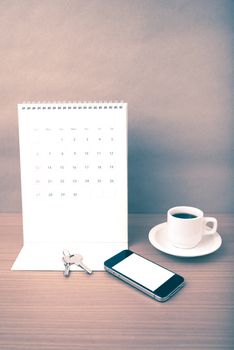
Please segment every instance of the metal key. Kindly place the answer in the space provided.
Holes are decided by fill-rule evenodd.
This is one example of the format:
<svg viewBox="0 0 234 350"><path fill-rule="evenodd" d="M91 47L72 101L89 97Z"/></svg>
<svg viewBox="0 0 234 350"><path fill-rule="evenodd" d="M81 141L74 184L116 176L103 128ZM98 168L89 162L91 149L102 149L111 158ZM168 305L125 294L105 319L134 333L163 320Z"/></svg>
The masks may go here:
<svg viewBox="0 0 234 350"><path fill-rule="evenodd" d="M91 274L92 272L92 270L86 266L83 262L83 258L82 255L78 254L72 254L74 255L70 255L69 262L71 264L75 264L80 267L84 269L87 273Z"/></svg>
<svg viewBox="0 0 234 350"><path fill-rule="evenodd" d="M70 255L69 251L65 250L63 252L63 256L62 260L64 264L65 269L64 271L64 275L65 277L69 277L70 273L70 267L71 263L70 265L69 260Z"/></svg>
<svg viewBox="0 0 234 350"><path fill-rule="evenodd" d="M64 275L65 277L69 277L70 273L70 264L66 262L65 261L63 257L64 267L65 265Z"/></svg>

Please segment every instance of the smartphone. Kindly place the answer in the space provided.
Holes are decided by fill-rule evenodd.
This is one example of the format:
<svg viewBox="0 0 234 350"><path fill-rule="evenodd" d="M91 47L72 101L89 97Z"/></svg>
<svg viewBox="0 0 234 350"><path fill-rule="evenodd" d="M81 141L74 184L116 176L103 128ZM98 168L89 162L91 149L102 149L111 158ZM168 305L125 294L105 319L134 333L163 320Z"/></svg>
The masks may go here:
<svg viewBox="0 0 234 350"><path fill-rule="evenodd" d="M148 295L158 301L163 302L167 300L184 286L184 278L177 274L129 250L124 250L104 262L104 266L105 270Z"/></svg>

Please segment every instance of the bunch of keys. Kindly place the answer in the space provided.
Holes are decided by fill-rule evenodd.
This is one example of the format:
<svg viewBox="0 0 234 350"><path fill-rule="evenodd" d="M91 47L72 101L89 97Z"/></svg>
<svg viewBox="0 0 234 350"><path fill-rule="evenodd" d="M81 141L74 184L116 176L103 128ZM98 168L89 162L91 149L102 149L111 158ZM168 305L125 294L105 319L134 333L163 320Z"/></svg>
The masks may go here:
<svg viewBox="0 0 234 350"><path fill-rule="evenodd" d="M64 250L63 253L63 257L62 259L65 267L64 274L65 277L68 277L70 273L70 266L74 264L80 267L90 274L92 273L92 270L90 269L83 263L83 259L82 255L78 254L70 254L70 252L66 250Z"/></svg>

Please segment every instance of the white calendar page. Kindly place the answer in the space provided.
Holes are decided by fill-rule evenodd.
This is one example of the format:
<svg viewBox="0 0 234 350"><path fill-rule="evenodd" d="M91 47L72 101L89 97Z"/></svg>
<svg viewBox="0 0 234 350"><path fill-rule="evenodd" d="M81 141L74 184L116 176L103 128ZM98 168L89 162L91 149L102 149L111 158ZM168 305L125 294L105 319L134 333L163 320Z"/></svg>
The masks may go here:
<svg viewBox="0 0 234 350"><path fill-rule="evenodd" d="M90 103L18 104L20 152L24 245L12 269L58 270L63 269L62 256L62 250L67 249L71 252L83 254L84 262L94 269L103 270L103 261L122 249L127 249L127 103Z"/></svg>

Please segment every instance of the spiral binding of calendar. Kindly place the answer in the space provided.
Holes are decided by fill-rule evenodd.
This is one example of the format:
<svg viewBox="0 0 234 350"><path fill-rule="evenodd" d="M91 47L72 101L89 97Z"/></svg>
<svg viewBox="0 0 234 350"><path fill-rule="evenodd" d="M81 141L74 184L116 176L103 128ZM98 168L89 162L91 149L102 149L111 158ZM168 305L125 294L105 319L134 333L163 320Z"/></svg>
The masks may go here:
<svg viewBox="0 0 234 350"><path fill-rule="evenodd" d="M81 110L90 109L122 109L125 104L126 106L126 103L122 101L118 102L117 101L113 102L102 101L94 102L79 101L77 102L36 102L38 103L32 102L23 102L22 104L18 104L18 108L24 110L76 110L83 109Z"/></svg>

